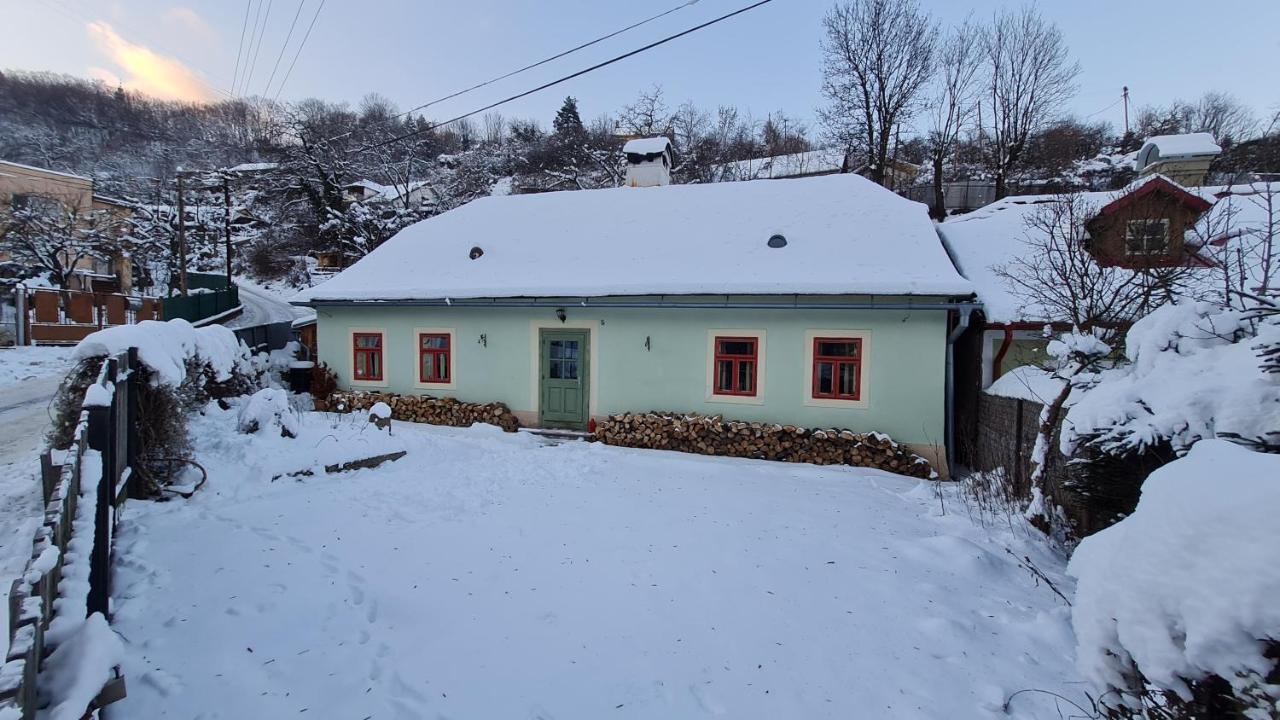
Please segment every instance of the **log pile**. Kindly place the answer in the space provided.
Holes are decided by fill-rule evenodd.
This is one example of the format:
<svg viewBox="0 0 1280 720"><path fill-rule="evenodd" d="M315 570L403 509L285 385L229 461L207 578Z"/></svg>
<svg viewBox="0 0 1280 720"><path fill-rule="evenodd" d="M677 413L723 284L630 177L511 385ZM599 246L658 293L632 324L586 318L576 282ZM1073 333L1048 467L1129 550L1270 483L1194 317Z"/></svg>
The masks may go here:
<svg viewBox="0 0 1280 720"><path fill-rule="evenodd" d="M673 450L699 454L809 463L822 465L837 464L875 468L919 478L931 478L933 470L928 461L910 452L887 436L880 433L861 434L839 429L812 429L771 423L727 421L720 416L674 413L627 414L610 416L598 425L595 434L597 439L608 444L637 448Z"/></svg>
<svg viewBox="0 0 1280 720"><path fill-rule="evenodd" d="M466 403L453 398L441 398L413 395L405 396L385 393L353 392L335 392L327 401L317 401L317 409L338 412L368 411L378 401L384 402L392 408L392 418L397 420L460 427L467 427L476 423L485 423L495 425L508 432L513 432L519 428L519 421L504 403Z"/></svg>

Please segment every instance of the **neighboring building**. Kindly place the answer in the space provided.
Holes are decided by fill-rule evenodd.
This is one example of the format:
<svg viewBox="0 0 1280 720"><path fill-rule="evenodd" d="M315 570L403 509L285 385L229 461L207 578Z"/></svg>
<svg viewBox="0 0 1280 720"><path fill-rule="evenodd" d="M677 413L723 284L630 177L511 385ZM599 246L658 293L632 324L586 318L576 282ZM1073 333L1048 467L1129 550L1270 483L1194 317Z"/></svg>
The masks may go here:
<svg viewBox="0 0 1280 720"><path fill-rule="evenodd" d="M666 410L722 415L731 419L884 432L945 469L948 352L953 311L964 308L973 286L955 272L923 207L856 176L664 187L670 166L669 144L629 145L629 187L482 198L409 227L332 279L300 293L292 302L317 308L318 357L337 373L341 388L454 397L471 402L502 401L528 426L586 429L601 415Z"/></svg>
<svg viewBox="0 0 1280 720"><path fill-rule="evenodd" d="M974 379L984 389L1005 372L1025 364L1045 364L1045 326L1069 330L1070 318L1056 317L1053 311L1021 298L997 269L1031 252L1031 233L1043 231L1028 222L1044 207L1063 202L1061 195L1010 196L969 214L952 217L937 227L959 271L975 285L984 310L970 332L979 333ZM1214 204L1212 190L1190 191L1160 176L1143 178L1121 191L1079 193L1072 196L1088 213L1086 222L1090 253L1099 265L1145 270L1179 266L1208 267L1212 262L1200 253L1205 240L1192 231L1198 219Z"/></svg>
<svg viewBox="0 0 1280 720"><path fill-rule="evenodd" d="M425 205L433 205L439 203L439 194L425 181L412 181L406 184L384 185L366 179L343 185L343 198L346 202L395 203L405 208Z"/></svg>
<svg viewBox="0 0 1280 720"><path fill-rule="evenodd" d="M0 212L41 202L55 202L78 213L104 211L120 222L132 215L132 206L126 202L95 194L91 178L0 160ZM112 249L97 257L83 257L76 260L70 289L129 293L132 289L132 263L127 251ZM10 261L8 254L0 250L0 262Z"/></svg>
<svg viewBox="0 0 1280 720"><path fill-rule="evenodd" d="M969 212L984 207L995 200L995 182L984 180L962 180L943 183L944 208L948 214ZM910 199L930 205L934 203L934 188L932 184L924 185L917 184L900 189L900 193Z"/></svg>
<svg viewBox="0 0 1280 720"><path fill-rule="evenodd" d="M1203 184L1213 160L1223 151L1210 133L1191 133L1189 134L1154 136L1147 139L1138 152L1136 166L1141 176L1162 175L1184 186L1199 186Z"/></svg>
<svg viewBox="0 0 1280 720"><path fill-rule="evenodd" d="M670 140L664 136L631 139L622 146L627 165L626 187L634 187L665 186L670 184L671 169L674 163L674 151Z"/></svg>

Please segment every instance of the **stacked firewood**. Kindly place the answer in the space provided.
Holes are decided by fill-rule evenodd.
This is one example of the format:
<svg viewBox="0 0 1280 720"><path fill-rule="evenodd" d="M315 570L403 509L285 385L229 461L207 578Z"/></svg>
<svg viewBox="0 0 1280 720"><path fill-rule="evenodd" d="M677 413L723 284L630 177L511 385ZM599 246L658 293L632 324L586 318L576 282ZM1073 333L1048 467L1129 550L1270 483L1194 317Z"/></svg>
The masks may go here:
<svg viewBox="0 0 1280 720"><path fill-rule="evenodd" d="M772 423L727 421L720 416L668 413L628 414L610 416L596 426L596 438L608 444L627 447L671 450L709 455L727 456L819 464L840 464L875 468L921 478L932 477L933 470L928 461L910 452L887 436L880 433L859 433L837 429L813 429Z"/></svg>
<svg viewBox="0 0 1280 720"><path fill-rule="evenodd" d="M336 392L319 408L337 412L367 411L377 402L384 402L392 409L392 418L403 421L460 427L467 427L476 423L485 423L495 425L508 432L513 432L519 428L519 421L504 403L466 403L453 398L442 398L412 395L407 396L384 393L356 392Z"/></svg>

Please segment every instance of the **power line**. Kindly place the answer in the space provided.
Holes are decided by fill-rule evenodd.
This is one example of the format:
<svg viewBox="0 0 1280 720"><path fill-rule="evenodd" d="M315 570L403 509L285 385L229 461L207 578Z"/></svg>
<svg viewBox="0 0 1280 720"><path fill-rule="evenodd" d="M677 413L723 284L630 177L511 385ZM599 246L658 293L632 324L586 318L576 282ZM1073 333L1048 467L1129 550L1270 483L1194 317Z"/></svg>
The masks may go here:
<svg viewBox="0 0 1280 720"><path fill-rule="evenodd" d="M398 115L403 116L473 91L522 73L599 43L664 17L688 6L695 4L699 0L687 0L686 2L653 16L549 57L505 74L455 92L415 107Z"/></svg>
<svg viewBox="0 0 1280 720"><path fill-rule="evenodd" d="M256 68L256 63L266 31L270 14L273 4L273 0L267 0L266 7L261 28L258 33L257 43L254 48L247 77L246 77L243 89L246 93L249 90L253 75Z"/></svg>
<svg viewBox="0 0 1280 720"><path fill-rule="evenodd" d="M440 123L436 123L366 147L365 151L375 149L410 138L425 132L439 128L544 90L621 61L728 19L769 3L774 0L760 0L752 4L649 44L584 69L490 104Z"/></svg>
<svg viewBox="0 0 1280 720"><path fill-rule="evenodd" d="M383 124L409 115L423 109L460 96L551 62L659 19L698 2L700 0L687 0L682 3L663 12L551 56L494 78L430 101L393 115L378 123ZM351 131L327 139L333 141L350 135L355 131Z"/></svg>
<svg viewBox="0 0 1280 720"><path fill-rule="evenodd" d="M306 44L309 38L326 0L321 0L315 12L304 36L298 47L287 71L273 98L273 102L277 100L289 78L303 48Z"/></svg>
<svg viewBox="0 0 1280 720"><path fill-rule="evenodd" d="M258 34L258 29L261 19L261 13L263 6L263 0L257 0L257 4L254 12L254 19L251 27L248 41L245 47L244 66L244 71L240 76L238 85L232 87L234 93L238 95L242 95L245 88L245 77L249 71L249 60L252 53L252 49ZM254 0L250 0L251 5Z"/></svg>
<svg viewBox="0 0 1280 720"><path fill-rule="evenodd" d="M248 17L254 0L247 0L245 14L242 23L242 28L237 51L237 56L233 73L232 84L233 90L236 85L238 79L241 60L241 56L243 51L245 35L248 23Z"/></svg>
<svg viewBox="0 0 1280 720"><path fill-rule="evenodd" d="M298 6L285 39L283 43L263 92L263 98L268 94L282 58L286 51L302 9L306 0L299 0Z"/></svg>

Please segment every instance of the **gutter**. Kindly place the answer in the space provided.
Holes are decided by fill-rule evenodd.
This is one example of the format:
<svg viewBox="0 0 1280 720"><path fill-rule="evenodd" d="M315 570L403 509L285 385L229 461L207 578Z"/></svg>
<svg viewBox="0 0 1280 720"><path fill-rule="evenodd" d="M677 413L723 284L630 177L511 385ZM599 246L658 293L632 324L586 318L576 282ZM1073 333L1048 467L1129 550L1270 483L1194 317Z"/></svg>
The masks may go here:
<svg viewBox="0 0 1280 720"><path fill-rule="evenodd" d="M954 348L957 341L970 326L972 312L982 308L981 303L965 303L956 308L959 313L958 323L947 336L946 345L945 374L945 448L949 473L953 467L955 454L955 352Z"/></svg>
<svg viewBox="0 0 1280 720"><path fill-rule="evenodd" d="M797 295L791 300L761 301L757 300L735 301L727 298L702 302L656 295L654 300L616 299L605 297L525 298L413 299L389 300L314 300L291 302L292 305L317 308L326 307L419 307L482 308L563 308L572 305L601 308L739 309L820 309L843 310L949 310L964 311L981 306L971 301L918 302L912 301L896 301L878 302L873 299L866 301L843 301L829 302L801 301Z"/></svg>

